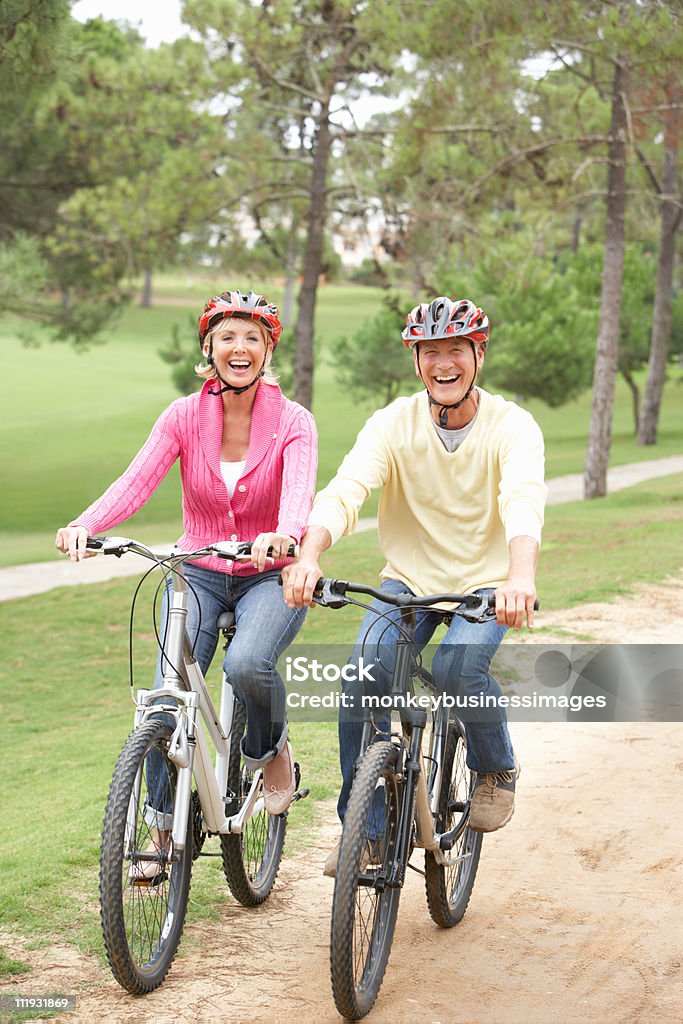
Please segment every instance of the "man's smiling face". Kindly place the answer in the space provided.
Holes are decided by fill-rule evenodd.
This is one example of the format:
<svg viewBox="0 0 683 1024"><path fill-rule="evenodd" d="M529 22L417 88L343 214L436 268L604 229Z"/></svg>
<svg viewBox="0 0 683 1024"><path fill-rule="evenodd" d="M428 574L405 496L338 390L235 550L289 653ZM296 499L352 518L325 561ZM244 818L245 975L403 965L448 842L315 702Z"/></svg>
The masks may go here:
<svg viewBox="0 0 683 1024"><path fill-rule="evenodd" d="M436 403L444 405L453 405L463 398L472 383L476 367L477 373L483 363L484 353L483 345L474 346L467 338L441 338L443 339L419 341L413 348L414 361L416 375L421 378Z"/></svg>

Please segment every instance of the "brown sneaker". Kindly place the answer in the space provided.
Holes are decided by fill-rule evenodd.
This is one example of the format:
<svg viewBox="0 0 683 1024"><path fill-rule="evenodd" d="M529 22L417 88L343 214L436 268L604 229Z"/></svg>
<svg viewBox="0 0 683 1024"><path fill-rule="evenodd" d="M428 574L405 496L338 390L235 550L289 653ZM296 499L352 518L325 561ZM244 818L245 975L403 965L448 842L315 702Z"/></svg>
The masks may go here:
<svg viewBox="0 0 683 1024"><path fill-rule="evenodd" d="M381 840L375 839L368 839L360 859L359 870L363 873L370 864L382 864L382 845ZM327 856L324 866L323 871L324 876L331 877L335 877L339 853L341 844L341 839Z"/></svg>
<svg viewBox="0 0 683 1024"><path fill-rule="evenodd" d="M323 875L327 877L336 877L336 869L341 843L341 838L335 845L326 858L323 869Z"/></svg>
<svg viewBox="0 0 683 1024"><path fill-rule="evenodd" d="M510 820L514 812L515 788L516 780L521 772L521 766L515 756L515 769L494 773L478 773L470 809L469 826L473 831L486 833L495 831L505 826Z"/></svg>

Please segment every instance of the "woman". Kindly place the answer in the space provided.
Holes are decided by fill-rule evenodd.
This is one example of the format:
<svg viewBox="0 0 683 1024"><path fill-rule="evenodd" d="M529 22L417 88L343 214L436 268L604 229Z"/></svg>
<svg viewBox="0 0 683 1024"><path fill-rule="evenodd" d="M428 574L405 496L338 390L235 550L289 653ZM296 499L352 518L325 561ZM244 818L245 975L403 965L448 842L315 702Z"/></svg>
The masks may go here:
<svg viewBox="0 0 683 1024"><path fill-rule="evenodd" d="M184 533L177 546L189 552L220 540L253 539L251 564L226 562L212 556L186 563L186 576L198 598L199 606L189 593L187 628L193 642L202 619L194 652L203 672L207 672L218 641L217 618L228 609L236 613L237 631L223 665L235 691L247 708L247 731L241 745L244 759L250 768L263 767L266 809L272 814L282 813L290 804L295 788L293 757L287 738L284 685L275 668L279 655L292 642L302 624L305 610L286 607L278 580L289 546L302 539L313 497L317 464L317 438L314 420L307 410L284 397L268 367L282 332L277 307L252 292L227 291L209 301L199 319L199 341L205 362L195 369L206 381L200 392L177 400L159 417L148 440L120 478L82 514L57 532L56 547L78 562L85 556L87 535L106 531L133 515L146 502L179 457L182 483ZM163 682L158 666L155 687ZM268 548L274 553L266 570Z"/></svg>

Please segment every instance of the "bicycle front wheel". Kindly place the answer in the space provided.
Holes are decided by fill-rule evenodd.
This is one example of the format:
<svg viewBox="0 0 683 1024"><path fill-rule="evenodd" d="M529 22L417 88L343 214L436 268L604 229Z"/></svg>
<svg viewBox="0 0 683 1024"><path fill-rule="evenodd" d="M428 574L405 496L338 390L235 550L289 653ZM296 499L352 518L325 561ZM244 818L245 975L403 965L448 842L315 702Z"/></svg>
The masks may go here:
<svg viewBox="0 0 683 1024"><path fill-rule="evenodd" d="M448 729L443 765L436 829L441 835L460 825L464 827L448 855L452 862L449 866L438 863L431 851L425 851L425 877L428 908L433 921L441 927L451 928L462 919L470 899L478 866L482 843L482 834L467 828L465 816L469 813L469 804L473 783L472 774L466 764L466 744L463 730L459 723L451 722Z"/></svg>
<svg viewBox="0 0 683 1024"><path fill-rule="evenodd" d="M337 867L331 921L331 978L335 1004L340 1014L349 1020L358 1020L368 1013L376 1000L384 975L390 952L398 909L400 889L386 884L396 851L402 789L397 778L398 750L392 743L378 742L370 746L360 765L354 781L345 818Z"/></svg>
<svg viewBox="0 0 683 1024"><path fill-rule="evenodd" d="M183 929L189 893L192 856L192 835L189 814L185 848L174 850L168 825L174 812L178 770L168 757L168 746L173 731L170 725L158 719L149 719L133 732L126 742L115 769L105 810L100 867L100 909L106 952L115 979L129 992L136 995L148 993L161 984L174 958Z"/></svg>
<svg viewBox="0 0 683 1024"><path fill-rule="evenodd" d="M262 805L260 810L251 816L245 824L241 833L221 835L222 861L227 883L232 894L242 905L252 907L262 904L270 894L278 872L283 850L287 820L286 815L271 816ZM232 815L238 812L248 795L253 779L253 772L242 762L240 744L246 728L246 713L243 705L236 699L234 709L228 771L228 789L233 798L226 802L226 815Z"/></svg>

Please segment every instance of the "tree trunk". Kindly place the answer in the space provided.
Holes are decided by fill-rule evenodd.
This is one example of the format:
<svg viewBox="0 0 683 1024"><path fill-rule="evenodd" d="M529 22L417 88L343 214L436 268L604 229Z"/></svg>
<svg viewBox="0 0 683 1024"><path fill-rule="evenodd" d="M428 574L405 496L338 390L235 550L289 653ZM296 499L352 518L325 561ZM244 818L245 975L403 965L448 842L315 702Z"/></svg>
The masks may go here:
<svg viewBox="0 0 683 1024"><path fill-rule="evenodd" d="M282 321L285 326L290 326L293 320L294 300L294 293L296 281L297 259L298 258L297 247L295 243L290 243L285 247L284 258L284 268L285 276L282 317ZM294 232L294 224L292 224L292 232Z"/></svg>
<svg viewBox="0 0 683 1024"><path fill-rule="evenodd" d="M593 400L584 474L584 498L593 498L606 495L607 469L611 444L612 412L617 369L624 254L624 225L626 202L626 161L627 121L625 101L629 83L629 70L624 60L619 59L615 71L612 95L612 111L608 157L609 166L600 321L593 381Z"/></svg>
<svg viewBox="0 0 683 1024"><path fill-rule="evenodd" d="M331 144L331 137L329 121L329 98L321 103L314 153L310 189L310 201L302 283L298 299L298 315L295 327L295 355L294 368L296 401L310 409L312 405L313 389L313 352L315 317L318 284L323 260L323 244L326 219L326 196L327 176Z"/></svg>
<svg viewBox="0 0 683 1024"><path fill-rule="evenodd" d="M638 434L640 419L640 392L637 384L630 371L621 369L622 375L631 393L632 401L632 406L634 425L634 435Z"/></svg>
<svg viewBox="0 0 683 1024"><path fill-rule="evenodd" d="M665 379L672 324L673 278L676 248L676 237L681 215L675 204L676 197L678 142L676 131L670 133L664 156L662 183L662 198L660 244L647 379L638 431L638 445L652 445L656 443L658 421Z"/></svg>
<svg viewBox="0 0 683 1024"><path fill-rule="evenodd" d="M143 274L143 284L140 301L140 308L147 309L151 308L152 302L152 273L150 270L146 269Z"/></svg>

